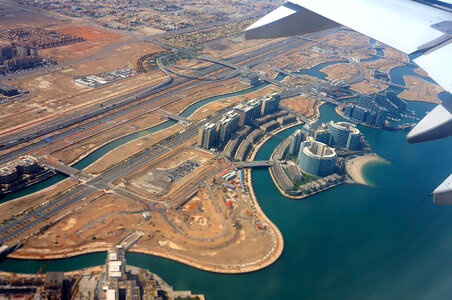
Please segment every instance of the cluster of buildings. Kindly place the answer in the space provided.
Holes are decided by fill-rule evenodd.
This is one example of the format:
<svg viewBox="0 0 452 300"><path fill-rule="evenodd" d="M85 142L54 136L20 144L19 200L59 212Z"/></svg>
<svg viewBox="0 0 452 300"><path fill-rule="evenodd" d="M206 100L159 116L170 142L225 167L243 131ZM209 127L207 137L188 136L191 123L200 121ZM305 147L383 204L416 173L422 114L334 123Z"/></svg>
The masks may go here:
<svg viewBox="0 0 452 300"><path fill-rule="evenodd" d="M171 44L180 46L185 47L195 47L203 44L206 42L220 39L228 37L235 36L242 33L251 23L249 19L248 20L232 21L224 24L201 29L174 35L168 35L164 37L165 41ZM204 20L206 16L203 13L203 17L194 19L192 20L202 20L202 25L206 24ZM195 26L200 25L195 23Z"/></svg>
<svg viewBox="0 0 452 300"><path fill-rule="evenodd" d="M298 158L298 165L303 172L313 175L324 177L335 173L337 162L337 150L342 149L347 152L361 151L363 148L364 139L360 132L355 125L347 122L336 122L330 121L329 123L320 125L315 121L304 125L303 129L299 129L293 133L290 137L280 144L281 148L277 147L273 155L273 159L282 159L287 153Z"/></svg>
<svg viewBox="0 0 452 300"><path fill-rule="evenodd" d="M231 111L227 112L219 122L215 123L208 123L199 129L198 138L198 146L206 149L210 149L216 147L224 147L224 155L238 160L243 160L251 147L251 146L262 138L265 132L273 131L281 126L297 121L295 116L290 114L286 111L279 110L280 95L277 93L266 95L262 98L253 99L237 106Z"/></svg>
<svg viewBox="0 0 452 300"><path fill-rule="evenodd" d="M377 94L373 94L371 97L363 94L360 95L357 103L349 103L345 106L343 111L345 116L353 121L381 128L385 126L385 122L388 114L397 114L405 111L407 107L407 103L399 98L394 92L386 91L385 95Z"/></svg>
<svg viewBox="0 0 452 300"><path fill-rule="evenodd" d="M315 141L303 141L300 147L299 156L299 165L302 170L310 174L321 176L326 176L334 173L336 165L337 156L335 151L327 145L321 142Z"/></svg>
<svg viewBox="0 0 452 300"><path fill-rule="evenodd" d="M107 260L93 295L97 295L97 299L115 300L120 299L129 299L133 300L148 299L158 300L171 299L197 299L192 295L190 291L173 291L172 287L155 274L145 270L136 267L128 266L125 259L125 251L122 246L117 245L115 249L110 250L107 255ZM198 299L203 296L199 295Z"/></svg>
<svg viewBox="0 0 452 300"><path fill-rule="evenodd" d="M38 276L28 277L15 277L13 276L0 278L0 299L13 299L17 298L28 299L70 299L70 290L71 282L70 278L65 278L64 273L60 272L47 272L44 279Z"/></svg>
<svg viewBox="0 0 452 300"><path fill-rule="evenodd" d="M363 144L362 135L354 124L346 122L335 122L331 121L324 124L320 124L316 121L305 124L300 132L301 137L293 137L296 139L307 139L311 138L315 141L323 143L333 147L346 149L352 151L358 151L362 149ZM296 141L294 141L292 149L297 153ZM295 155L295 152L290 154Z"/></svg>
<svg viewBox="0 0 452 300"><path fill-rule="evenodd" d="M21 183L25 182L33 178L44 171L43 167L39 165L37 160L31 156L27 155L19 158L6 164L0 166L0 190L3 191L8 190L16 186Z"/></svg>
<svg viewBox="0 0 452 300"><path fill-rule="evenodd" d="M7 46L0 48L0 71L6 72L9 71L14 71L20 69L24 69L33 67L39 65L43 63L43 58L38 55L38 51L36 47L32 47L25 43L14 42Z"/></svg>
<svg viewBox="0 0 452 300"><path fill-rule="evenodd" d="M340 155L348 155L357 151L363 151L365 140L355 125L347 122L331 122L319 125L317 121L309 123L305 124L303 128L296 131L277 146L272 155L272 159L277 162L271 167L272 173L281 188L290 194L298 195L302 194L307 195L337 184L343 182L344 178L336 173L340 173L340 169L338 165ZM282 161L287 154L298 162ZM309 176L312 178L305 178Z"/></svg>
<svg viewBox="0 0 452 300"><path fill-rule="evenodd" d="M55 31L37 27L22 27L20 28L8 29L0 31L0 37L7 40L12 41L16 41L23 44L23 45L27 45L33 49L42 49L60 46L67 44L83 41L83 39L79 37Z"/></svg>
<svg viewBox="0 0 452 300"><path fill-rule="evenodd" d="M35 67L44 64L47 60L38 55L38 49L43 49L83 41L82 38L63 33L41 28L29 27L24 27L22 28L9 29L0 31L0 38L11 41L10 45L0 48L0 71L4 72L8 72Z"/></svg>
<svg viewBox="0 0 452 300"><path fill-rule="evenodd" d="M92 87L97 87L113 82L123 79L131 77L137 75L136 71L128 67L124 67L117 69L98 74L92 75L83 76L74 80L75 82L83 84Z"/></svg>
<svg viewBox="0 0 452 300"><path fill-rule="evenodd" d="M243 3L239 1L223 2L219 5L216 1L203 2L202 9L198 5L188 1L155 0L151 1L122 0L112 1L84 1L62 0L42 1L44 0L19 0L18 2L23 5L29 5L43 9L56 11L60 14L72 17L81 18L91 18L95 22L106 27L124 30L136 30L142 27L150 27L166 31L170 31L229 20L231 14L235 17L247 16L252 12L258 11L262 9L275 7L268 4L249 2Z"/></svg>
<svg viewBox="0 0 452 300"><path fill-rule="evenodd" d="M5 276L0 277L0 299L6 299L91 299L108 300L129 299L133 300L150 299L154 300L191 299L204 299L204 295L192 295L191 291L176 291L158 276L144 269L128 266L125 259L125 250L121 245L116 248L108 251L106 263L101 273L97 272L87 273L80 275L69 275L62 272L47 272L41 276L40 274L30 275L29 277Z"/></svg>
<svg viewBox="0 0 452 300"><path fill-rule="evenodd" d="M334 174L312 181L301 186L299 191L305 195L307 195L307 196L334 186L343 182L344 182L344 177L337 174Z"/></svg>

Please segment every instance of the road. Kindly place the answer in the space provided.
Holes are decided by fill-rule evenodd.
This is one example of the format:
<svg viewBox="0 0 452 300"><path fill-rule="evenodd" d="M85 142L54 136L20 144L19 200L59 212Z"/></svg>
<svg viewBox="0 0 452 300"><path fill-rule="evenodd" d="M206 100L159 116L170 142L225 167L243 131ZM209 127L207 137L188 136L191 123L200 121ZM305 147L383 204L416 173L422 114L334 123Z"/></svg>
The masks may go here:
<svg viewBox="0 0 452 300"><path fill-rule="evenodd" d="M46 146L47 143L61 140L90 128L106 123L122 115L126 114L143 107L147 107L150 109L155 109L171 103L169 98L155 106L151 105L161 100L167 96L164 92L171 89L172 94L205 84L204 82L194 81L184 78L180 78L173 80L172 76L160 61L157 61L163 72L167 73L167 78L164 82L128 93L124 95L107 100L100 104L95 104L78 111L36 125L30 128L26 128L12 134L4 135L0 137L0 150L4 150L26 142L46 135L58 130L63 130L68 127L73 126L87 120L88 122L82 125L77 126L50 137L50 140L40 140L33 143L18 150L9 153L0 157L0 164L30 152L41 147ZM251 58L255 58L252 63L256 64L287 51L287 47L296 47L301 45L306 42L295 39L290 39L281 43L272 44L266 47L252 51L250 55L243 55L231 58L230 63L239 68L241 62L247 63ZM203 70L195 72L206 74L218 71L222 66L219 65L213 65ZM159 95L152 97L150 96L160 93ZM275 48L281 48L277 52ZM88 120L98 118L95 120L89 121Z"/></svg>
<svg viewBox="0 0 452 300"><path fill-rule="evenodd" d="M119 163L109 168L99 175L90 179L32 212L0 228L0 242L3 242L24 231L36 226L53 215L79 202L100 190L108 190L116 192L110 183L140 168L150 161L157 159L179 145L196 136L199 128L208 122L215 122L222 118L220 113L207 120L203 120L187 127L185 131L170 139L162 141L158 144L146 149ZM164 93L168 88L172 88L172 93L176 93L205 84L205 82L193 81L182 78L173 79L171 75L165 72L165 67L161 66L162 70L168 75L168 81L152 87L143 89L136 93L107 101L108 106L99 108L91 114L80 116L80 112L76 113L76 118L97 118L82 125L78 125L53 135L49 140L40 140L16 150L3 155L0 159L0 163L41 148L45 148L69 138L81 134L81 140L110 128L107 124L126 114L138 111L143 108L148 112L164 106L179 99L172 99ZM295 38L291 38L279 43L274 43L246 54L228 58L229 67L238 68L242 67L249 68L286 52L289 47L295 48L302 45L306 42ZM140 201L145 201L151 210L164 214L168 206L173 203L168 202L162 205L162 202L149 199L136 199L135 195L122 195ZM216 72L224 66L216 64L198 72ZM54 121L50 123L51 129L55 130L55 126L59 129L68 122L67 117L60 123ZM308 91L313 88L321 88L321 83L303 86L300 91ZM85 134L90 128L95 128L92 133ZM28 132L22 132L20 136L26 137ZM139 97L148 99L137 102ZM81 122L73 119L74 124ZM155 95L158 91L163 91L159 95ZM55 144L56 149L60 146Z"/></svg>
<svg viewBox="0 0 452 300"><path fill-rule="evenodd" d="M128 173L132 172L152 160L156 159L169 151L174 147L183 143L196 136L199 128L209 121L219 121L223 115L219 114L208 120L203 120L191 126L183 133L170 139L162 141L159 145L148 148L140 152L132 158L125 160L88 181L74 188L70 191L58 197L49 203L39 208L33 212L18 219L6 225L0 227L0 244L22 232L36 226L41 222L48 219L53 215L82 200L90 196L100 190L111 190L116 193L110 185L113 181L124 176ZM162 202L148 199L147 203L150 209L160 213L165 213L167 204L162 207ZM117 192L129 198L143 202L143 198L138 199L129 193L126 195L123 193Z"/></svg>

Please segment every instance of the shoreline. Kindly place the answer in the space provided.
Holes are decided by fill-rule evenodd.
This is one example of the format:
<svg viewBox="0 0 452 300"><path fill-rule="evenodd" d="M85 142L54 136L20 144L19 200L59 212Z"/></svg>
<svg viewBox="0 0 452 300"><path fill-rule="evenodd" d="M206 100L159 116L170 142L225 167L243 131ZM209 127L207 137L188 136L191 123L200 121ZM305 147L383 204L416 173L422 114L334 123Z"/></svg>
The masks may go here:
<svg viewBox="0 0 452 300"><path fill-rule="evenodd" d="M281 233L274 223L272 223L262 210L256 198L252 184L251 174L250 170L245 170L244 175L251 199L259 217L268 225L272 233L274 246L258 263L252 264L247 263L243 266L217 265L207 263L179 254L157 250L132 246L129 252L151 255L172 260L199 269L217 273L234 274L254 272L265 268L274 263L282 254L284 246L284 241ZM111 245L99 244L89 246L84 248L74 249L57 253L41 253L37 254L38 250L34 253L29 253L29 256L25 253L12 253L7 257L13 259L35 260L58 259L63 259L99 252L107 252L111 247ZM249 158L251 161L253 159L264 143L268 141L274 135L266 135L255 147ZM275 134L303 123L299 121L288 126L283 127L272 133ZM0 271L0 274L9 272ZM80 270L74 270L71 272L77 272Z"/></svg>
<svg viewBox="0 0 452 300"><path fill-rule="evenodd" d="M102 272L103 266L104 265L95 265L97 266L88 267L72 271L64 272L64 274L69 276L78 275L83 275L93 273L98 273ZM10 272L0 271L0 277L3 276L12 276L13 273L15 278L28 278L32 277L37 278L41 276L40 274L30 273L16 273Z"/></svg>
<svg viewBox="0 0 452 300"><path fill-rule="evenodd" d="M272 224L262 212L259 206L257 204L256 209L258 213L262 213L261 217L267 222L274 232L274 239L275 245L269 253L264 256L262 260L255 264L242 266L220 265L203 262L187 256L169 251L165 252L160 250L144 248L137 246L133 246L126 252L155 256L171 260L202 270L216 273L231 274L247 273L260 270L270 265L278 259L282 252L283 245L282 240L282 235L273 223ZM106 252L113 247L105 244L103 245L91 246L76 250L73 250L56 253L41 254L37 254L38 250L28 255L25 253L20 254L14 253L11 254L6 258L26 260L54 260L70 258L85 255L102 252ZM86 268L69 271L64 273L75 272L80 272L81 270L93 268L94 267L86 267ZM0 274L11 274L15 272L6 272L0 270Z"/></svg>
<svg viewBox="0 0 452 300"><path fill-rule="evenodd" d="M281 188L276 178L273 173L272 169L270 167L269 169L269 173L271 177L274 184L281 194L282 195L287 198L295 200L300 200L317 194L323 191L333 188L342 184L346 182L345 180L331 185L324 188L316 191L316 192L309 194L302 194L298 196L291 195ZM273 156L274 152L272 152L270 159L273 159Z"/></svg>
<svg viewBox="0 0 452 300"><path fill-rule="evenodd" d="M264 213L259 205L253 189L251 171L246 169L244 172L246 184L248 185L249 193L258 214L267 224L272 231L274 247L256 264L240 266L220 265L205 263L189 257L179 254L152 249L143 248L135 246L130 249L130 252L156 256L172 260L202 270L218 273L226 273L233 274L246 273L260 270L272 264L281 256L284 246L283 236L279 230ZM7 257L17 259L35 259L39 260L54 259L62 259L99 252L107 252L111 245L99 244L84 248L74 249L57 253L29 253L29 256L25 253L19 254L13 253ZM348 172L355 182L366 184L362 176L362 168L367 162L378 160L384 160L375 155L366 155L358 157L353 160L354 164L350 168ZM254 148L248 159L253 160L259 150L273 135L301 124L303 123L299 121L280 128L270 135L266 135ZM80 272L80 270L74 270L70 272ZM360 161L359 165L356 161ZM273 177L270 171L270 175Z"/></svg>
<svg viewBox="0 0 452 300"><path fill-rule="evenodd" d="M365 155L356 157L347 161L345 165L346 171L347 173L355 183L368 186L372 185L364 178L363 169L366 165L372 162L385 162L389 163L390 162L382 158L376 154L367 154Z"/></svg>
<svg viewBox="0 0 452 300"><path fill-rule="evenodd" d="M299 196L293 196L288 194L282 189L280 187L278 183L271 170L269 170L270 175L275 185L281 194L282 195L287 198L295 200L299 200L307 198L311 196L313 196L319 193L335 187L340 185L346 183L346 181L342 181L338 183L334 184L331 185L325 188L317 190L316 192L307 195L303 194Z"/></svg>
<svg viewBox="0 0 452 300"><path fill-rule="evenodd" d="M284 243L282 235L278 228L268 219L261 209L257 201L252 184L251 175L250 171L246 169L245 173L251 199L252 199L258 213L269 226L275 235L275 246L269 254L271 254L263 260L261 265L255 265L247 267L234 269L221 266L208 265L196 262L192 259L187 258L177 254L166 253L156 250L132 247L130 252L134 252L158 256L171 259L199 269L215 272L224 273L241 273L250 272L262 269L276 261L282 253ZM9 258L24 259L56 259L67 258L91 253L107 251L110 247L104 245L87 249L79 249L75 251L70 251L63 253L53 254L27 255L10 255ZM350 166L354 181L360 183L360 180L366 184L362 174L362 169L365 164L371 161L380 160L376 155L372 155L372 158L368 158L363 162L352 167ZM252 160L260 149L272 136L268 135L261 140L254 148L250 158ZM299 120L298 122L279 129L272 134L275 134L301 124ZM320 113L320 107L325 103L321 101L314 108L313 116L318 116ZM84 154L85 157L112 141L109 141ZM71 165L83 159L83 155L71 163ZM144 130L157 126L167 121L162 122L149 127ZM358 157L361 162L364 157ZM130 134L130 133L119 137L117 139ZM189 106L197 104L195 102ZM278 190L280 188L276 183ZM202 99L197 102L204 100Z"/></svg>

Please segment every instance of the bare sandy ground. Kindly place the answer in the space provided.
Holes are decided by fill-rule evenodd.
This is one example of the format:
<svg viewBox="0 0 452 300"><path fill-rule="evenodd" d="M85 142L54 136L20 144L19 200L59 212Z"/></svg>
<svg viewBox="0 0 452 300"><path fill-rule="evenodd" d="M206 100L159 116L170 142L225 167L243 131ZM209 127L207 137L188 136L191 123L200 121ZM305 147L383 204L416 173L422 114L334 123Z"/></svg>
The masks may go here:
<svg viewBox="0 0 452 300"><path fill-rule="evenodd" d="M409 89L403 91L399 96L400 97L407 100L427 102L434 103L441 103L441 101L437 95L445 90L442 87L438 85L417 77L408 75L403 76L406 85Z"/></svg>
<svg viewBox="0 0 452 300"><path fill-rule="evenodd" d="M347 161L346 166L346 170L348 174L356 183L370 186L370 185L365 179L363 175L363 169L365 165L371 162L387 162L386 160L374 154L370 154L370 155L359 156Z"/></svg>

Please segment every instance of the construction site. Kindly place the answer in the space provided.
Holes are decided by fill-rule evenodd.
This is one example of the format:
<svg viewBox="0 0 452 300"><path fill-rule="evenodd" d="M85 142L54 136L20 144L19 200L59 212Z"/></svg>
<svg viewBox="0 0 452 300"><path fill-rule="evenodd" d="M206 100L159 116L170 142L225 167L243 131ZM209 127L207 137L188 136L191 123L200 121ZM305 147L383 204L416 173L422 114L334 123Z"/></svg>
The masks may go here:
<svg viewBox="0 0 452 300"><path fill-rule="evenodd" d="M141 233L136 231L131 233L117 245L108 251L105 265L88 268L74 272L46 272L44 264L35 275L27 274L17 274L13 277L5 277L0 280L0 296L4 299L26 298L31 299L39 295L48 299L107 299L124 298L137 300L146 299L204 300L204 296L200 294L192 294L190 290L176 291L158 275L147 270L128 265L125 258L125 254L129 247L141 237Z"/></svg>

